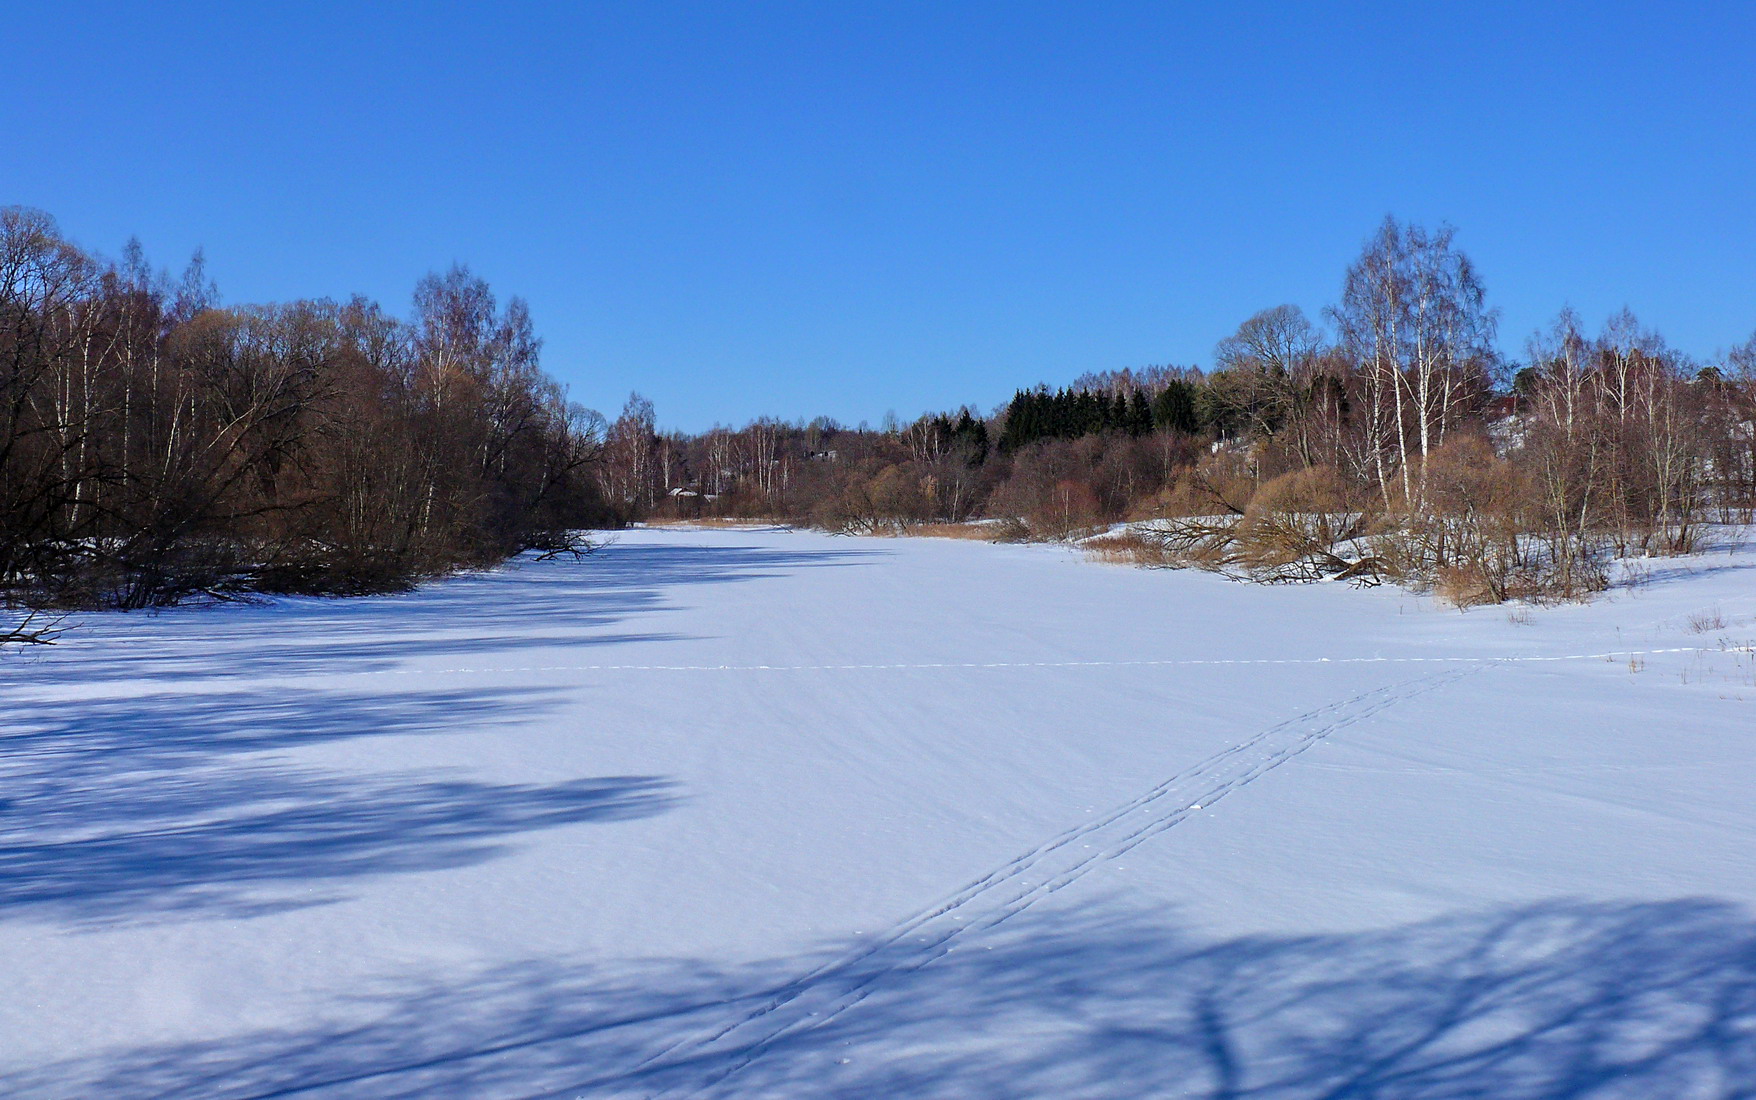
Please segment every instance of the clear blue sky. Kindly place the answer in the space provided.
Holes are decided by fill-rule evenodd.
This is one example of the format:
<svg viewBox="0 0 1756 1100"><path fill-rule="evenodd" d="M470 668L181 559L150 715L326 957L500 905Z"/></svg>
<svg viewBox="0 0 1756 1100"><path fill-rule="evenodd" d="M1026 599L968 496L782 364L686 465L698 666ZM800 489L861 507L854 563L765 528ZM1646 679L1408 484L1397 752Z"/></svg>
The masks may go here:
<svg viewBox="0 0 1756 1100"><path fill-rule="evenodd" d="M422 272L465 260L502 294L527 297L546 342L545 364L582 401L613 414L631 388L654 398L662 424L691 430L766 414L862 420L971 403L990 408L1023 383L1067 381L1086 369L1209 361L1213 344L1256 308L1293 301L1314 315L1337 296L1343 269L1382 216L1455 225L1504 314L1502 344L1510 354L1569 301L1594 325L1626 303L1685 352L1704 357L1756 330L1756 5L1461 5L881 3L380 4L26 4L9 9L0 79L0 201L47 208L81 244L112 254L137 233L157 262L177 269L198 244L231 303L365 292L401 312Z"/></svg>

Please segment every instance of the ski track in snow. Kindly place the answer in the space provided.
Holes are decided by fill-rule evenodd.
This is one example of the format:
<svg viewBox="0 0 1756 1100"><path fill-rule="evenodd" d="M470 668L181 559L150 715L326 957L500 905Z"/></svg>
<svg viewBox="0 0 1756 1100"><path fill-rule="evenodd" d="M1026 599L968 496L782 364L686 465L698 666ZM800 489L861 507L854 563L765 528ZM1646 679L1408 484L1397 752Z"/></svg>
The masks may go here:
<svg viewBox="0 0 1756 1100"><path fill-rule="evenodd" d="M1414 663L1482 666L1513 663L1533 663L1590 660L1620 660L1638 656L1706 652L1756 652L1756 645L1716 646L1608 650L1594 653L1494 657L1442 656L1201 659L1154 659L1063 661L889 663L792 665L567 665L508 668L409 669L373 670L339 675L451 675L552 672L776 672L958 670L1034 668L1113 668L1132 667Z"/></svg>
<svg viewBox="0 0 1756 1100"><path fill-rule="evenodd" d="M917 970L956 948L959 936L992 929L1252 782L1331 735L1413 697L1443 688L1488 666L1491 662L1440 672L1369 691L1286 720L1174 776L1122 806L1051 839L973 881L949 897L881 933L870 946L804 973L778 989L764 1004L705 1035L675 1043L651 1055L626 1074L593 1082L586 1087L610 1086L633 1075L658 1073L685 1066L712 1066L704 1080L664 1087L650 1096L703 1095L757 1060L778 1042L829 1023L862 1002L886 976Z"/></svg>
<svg viewBox="0 0 1756 1100"><path fill-rule="evenodd" d="M1475 666L1596 660L1613 661L1639 657L1691 653L1756 653L1756 644L1727 644L1637 649L1631 648L1585 653L1490 656L1378 656L1273 658L1187 658L1057 661L840 663L836 664L756 664L662 665L652 664L501 666L433 669L423 667L312 672L306 675L334 678L365 676L411 676L492 675L515 673L592 672L803 672L967 670L1051 668L1096 668L1353 664L1441 664ZM179 683L208 679L232 679L236 674L227 672L206 675L181 673Z"/></svg>

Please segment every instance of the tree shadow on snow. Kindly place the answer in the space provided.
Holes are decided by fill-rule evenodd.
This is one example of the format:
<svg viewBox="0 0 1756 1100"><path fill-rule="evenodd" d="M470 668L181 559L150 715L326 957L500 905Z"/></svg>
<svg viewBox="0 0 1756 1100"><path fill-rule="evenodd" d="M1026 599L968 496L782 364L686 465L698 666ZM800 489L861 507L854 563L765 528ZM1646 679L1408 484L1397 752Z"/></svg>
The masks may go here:
<svg viewBox="0 0 1756 1100"><path fill-rule="evenodd" d="M343 773L285 763L284 752L326 741L397 734L478 733L486 726L526 716L546 706L544 692L455 691L348 693L285 690L178 694L12 707L0 746L0 915L80 921L151 919L156 915L235 917L334 900L312 892L360 876L433 870L476 863L503 851L510 837L528 830L657 814L674 801L670 783L654 776L599 777L549 785L476 782L438 772L382 774Z"/></svg>
<svg viewBox="0 0 1756 1100"><path fill-rule="evenodd" d="M784 1009L735 1045L704 1050L697 1041L743 1019L755 1019L821 958L775 960L736 968L687 961L601 971L538 960L446 986L380 988L363 995L333 1025L140 1050L0 1081L10 1095L102 1095L116 1097L412 1097L680 1095L957 1098L1181 1096L1210 1100L1639 1098L1749 1095L1756 1086L1756 924L1729 904L1687 901L1638 904L1551 903L1363 933L1203 942L1156 915L1100 903L1076 913L1028 912L923 965L878 968L847 1012L825 1011L788 1030Z"/></svg>
<svg viewBox="0 0 1756 1100"><path fill-rule="evenodd" d="M174 633L81 650L76 629L57 652L0 657L28 670L32 683L91 683L141 678L218 677L374 672L411 658L492 654L533 648L604 647L634 641L680 640L689 636L659 632L596 633L637 613L669 609L692 587L773 578L798 569L854 566L885 555L889 551L853 549L782 550L752 545L611 545L580 560L518 560L503 568L442 579L407 594L344 599L279 599L255 606L174 609L156 614ZM89 620L114 624L122 612ZM191 640L216 643L192 647Z"/></svg>
<svg viewBox="0 0 1756 1100"><path fill-rule="evenodd" d="M386 671L409 658L502 654L535 646L593 648L682 637L658 633L603 633L601 628L637 612L669 606L692 586L748 581L800 569L857 564L879 552L731 545L613 545L580 561L529 562L439 582L407 595L349 600L294 599L247 607L168 611L153 630L84 648L75 645L5 669L22 688L145 679L156 689L140 698L62 700L12 693L0 732L0 915L81 921L140 919L153 913L229 917L325 901L307 888L363 875L438 869L489 859L522 830L659 813L675 799L669 782L652 776L601 777L550 786L480 783L437 773L358 777L264 758L329 740L398 734L467 733L544 710L556 696L538 690L396 690L421 681L386 678L359 692L288 687L230 691L176 691L189 680Z"/></svg>

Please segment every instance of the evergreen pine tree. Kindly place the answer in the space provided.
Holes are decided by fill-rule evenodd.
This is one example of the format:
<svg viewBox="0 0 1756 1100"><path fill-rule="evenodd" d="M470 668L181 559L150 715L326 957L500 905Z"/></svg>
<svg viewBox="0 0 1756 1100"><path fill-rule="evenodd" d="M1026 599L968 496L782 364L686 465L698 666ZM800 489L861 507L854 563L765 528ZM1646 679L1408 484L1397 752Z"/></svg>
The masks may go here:
<svg viewBox="0 0 1756 1100"><path fill-rule="evenodd" d="M1192 387L1184 381L1172 379L1153 401L1152 412L1154 424L1158 428L1193 434L1198 428Z"/></svg>
<svg viewBox="0 0 1756 1100"><path fill-rule="evenodd" d="M1076 397L1076 426L1069 436L1077 437L1103 430L1103 409L1097 396L1087 391L1080 391Z"/></svg>
<svg viewBox="0 0 1756 1100"><path fill-rule="evenodd" d="M1153 427L1153 416L1145 396L1141 391L1135 390L1129 399L1127 416L1125 421L1129 434L1136 436L1149 434Z"/></svg>
<svg viewBox="0 0 1756 1100"><path fill-rule="evenodd" d="M968 465L979 466L985 462L989 447L987 427L983 422L974 418L966 406L961 412L957 421L949 432L954 448L963 454Z"/></svg>
<svg viewBox="0 0 1756 1100"><path fill-rule="evenodd" d="M1007 409L1006 422L1000 440L1000 450L1008 454L1023 445L1027 422L1030 414L1029 403L1030 395L1022 390L1016 392Z"/></svg>

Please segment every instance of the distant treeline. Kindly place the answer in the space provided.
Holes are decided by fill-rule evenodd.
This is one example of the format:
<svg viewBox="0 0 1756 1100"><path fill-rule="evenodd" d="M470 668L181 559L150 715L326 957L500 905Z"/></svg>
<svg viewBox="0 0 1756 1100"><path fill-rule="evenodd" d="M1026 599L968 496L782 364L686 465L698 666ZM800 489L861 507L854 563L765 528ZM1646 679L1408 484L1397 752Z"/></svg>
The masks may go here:
<svg viewBox="0 0 1756 1100"><path fill-rule="evenodd" d="M537 547L565 548L572 530L612 520L588 469L602 442L594 422L538 369L539 342L521 299L499 306L486 284L461 267L419 281L412 318L400 320L365 298L222 307L198 256L179 281L154 271L132 241L118 261L104 261L65 240L50 217L29 208L0 209L0 596L13 606L134 608L255 591L346 593L400 588L423 576Z"/></svg>
<svg viewBox="0 0 1756 1100"><path fill-rule="evenodd" d="M1522 362L1504 362L1494 349L1498 317L1453 234L1387 221L1367 241L1321 325L1284 304L1253 314L1216 347L1213 368L1157 367L1085 375L1063 389L1027 388L990 413L971 406L873 427L767 419L697 434L658 431L653 405L635 394L613 424L573 405L537 365L540 345L521 300L499 305L487 286L462 267L421 279L406 321L361 298L223 308L197 259L178 281L150 269L136 244L108 263L66 242L46 214L13 208L0 217L0 596L15 607L138 607L255 591L374 592L527 549L578 549L579 529L659 517L762 517L872 534L984 518L995 537L1054 538L1127 519L1145 524L1119 554L1276 581L1331 576L1437 585L1461 601L1577 595L1602 587L1609 554L1688 552L1705 521L1751 522L1756 497L1756 337L1702 364L1688 360L1624 310L1592 336L1569 310L1529 341Z"/></svg>
<svg viewBox="0 0 1756 1100"><path fill-rule="evenodd" d="M1695 548L1703 521L1750 521L1756 497L1756 337L1706 363L1691 362L1624 310L1592 336L1570 310L1529 340L1522 362L1506 362L1494 351L1497 321L1478 273L1448 228L1432 231L1386 219L1344 275L1341 298L1317 325L1294 305L1263 309L1217 345L1213 370L1161 367L1084 376L1064 389L1026 388L988 416L971 407L874 428L767 420L693 435L656 432L650 405L636 397L611 429L600 475L608 500L626 516L774 517L836 530L875 532L984 517L1013 537L1054 537L1124 520L1145 522L1133 545L1141 561L1212 568L1273 581L1338 575L1440 586L1461 602L1583 594L1604 585L1606 558L1615 552L1677 553Z"/></svg>

